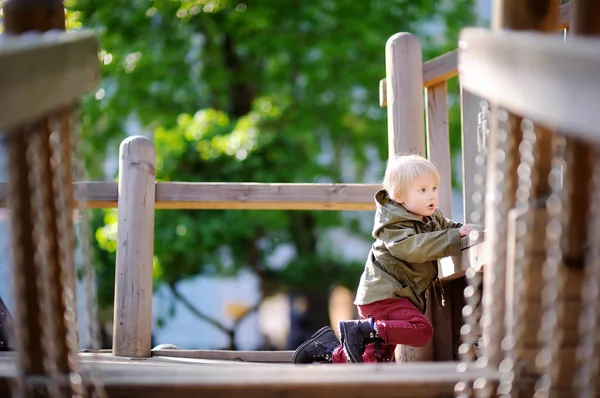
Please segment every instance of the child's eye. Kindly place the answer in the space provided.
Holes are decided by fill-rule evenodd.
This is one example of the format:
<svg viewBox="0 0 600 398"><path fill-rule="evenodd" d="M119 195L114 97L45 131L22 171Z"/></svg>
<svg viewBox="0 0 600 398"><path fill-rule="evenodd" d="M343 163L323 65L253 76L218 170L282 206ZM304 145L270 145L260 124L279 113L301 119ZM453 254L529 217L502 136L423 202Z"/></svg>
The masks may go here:
<svg viewBox="0 0 600 398"><path fill-rule="evenodd" d="M433 190L435 191L439 188L437 186L432 188L434 189Z"/></svg>
<svg viewBox="0 0 600 398"><path fill-rule="evenodd" d="M424 193L425 192L425 188L421 188L419 191L419 192Z"/></svg>

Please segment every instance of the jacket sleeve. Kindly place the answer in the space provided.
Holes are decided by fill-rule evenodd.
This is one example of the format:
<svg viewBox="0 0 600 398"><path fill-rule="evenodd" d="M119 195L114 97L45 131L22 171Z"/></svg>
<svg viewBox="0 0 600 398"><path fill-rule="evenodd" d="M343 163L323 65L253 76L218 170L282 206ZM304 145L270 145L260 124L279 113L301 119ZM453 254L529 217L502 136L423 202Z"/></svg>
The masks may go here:
<svg viewBox="0 0 600 398"><path fill-rule="evenodd" d="M461 250L461 238L459 229L453 228L437 231L417 234L414 229L408 228L399 228L395 229L386 229L382 235L382 240L387 248L393 256L404 261L412 263L422 263L436 260L446 257L460 254Z"/></svg>
<svg viewBox="0 0 600 398"><path fill-rule="evenodd" d="M442 212L438 210L435 215L436 218L442 229L460 228L464 225L460 222L456 222L445 217Z"/></svg>

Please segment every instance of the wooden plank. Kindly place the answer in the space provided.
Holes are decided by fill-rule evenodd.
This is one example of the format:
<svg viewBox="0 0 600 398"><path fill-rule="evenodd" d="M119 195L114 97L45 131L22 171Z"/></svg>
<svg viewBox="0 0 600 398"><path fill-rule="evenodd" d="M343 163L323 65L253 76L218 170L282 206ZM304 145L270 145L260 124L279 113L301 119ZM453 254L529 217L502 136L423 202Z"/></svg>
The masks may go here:
<svg viewBox="0 0 600 398"><path fill-rule="evenodd" d="M458 75L458 50L455 49L423 63L423 87L427 88L448 80ZM561 29L567 29L569 26L569 11L570 9L569 2L560 6L560 25ZM380 104L381 108L387 106L387 99L385 90L381 90L381 87L386 87L386 78L380 80Z"/></svg>
<svg viewBox="0 0 600 398"><path fill-rule="evenodd" d="M247 362L270 363L291 363L294 351L242 351L220 350L183 350L177 349L175 350L170 349L166 350L152 350L152 356L158 356L182 358L217 360L223 360Z"/></svg>
<svg viewBox="0 0 600 398"><path fill-rule="evenodd" d="M450 147L448 121L447 85L444 81L436 85L426 89L426 101L427 105L426 112L427 149L429 159L436 167L440 175L440 180L438 188L439 202L439 207L447 217L451 217L452 213L452 179L450 155Z"/></svg>
<svg viewBox="0 0 600 398"><path fill-rule="evenodd" d="M98 56L99 42L95 33L87 30L77 32L56 32L3 37L0 43L0 114L0 131L6 132L23 123L42 116L63 106L72 104L82 96L95 88L100 82L100 67Z"/></svg>
<svg viewBox="0 0 600 398"><path fill-rule="evenodd" d="M452 316L454 312L462 312L462 300L455 303L453 299L453 290L457 284L452 281L437 281L433 284L439 293L440 284L443 284L444 290L445 306L431 304L432 324L434 328L433 345L433 353L435 361L451 361L455 360L454 356L453 335L453 323ZM459 281L458 285L463 285ZM464 291L464 284L462 288Z"/></svg>
<svg viewBox="0 0 600 398"><path fill-rule="evenodd" d="M501 52L497 47L482 49L480 43L462 39L470 35L463 30L459 43L459 68L461 76L461 82L466 89L484 97L492 103L491 118L494 124L490 130L488 153L492 154L488 163L486 191L486 217L485 224L489 231L488 253L493 262L493 272L484 273L483 328L485 342L484 352L492 365L498 366L504 358L502 342L507 333L507 306L511 301L507 299L507 267L513 266L515 258L507 257L506 249L509 239L515 239L507 235L507 226L508 212L515 207L518 176L517 169L520 162L519 146L523 136L520 117L509 113L506 118L505 126L500 126L499 110L504 104L491 95L489 90L474 90L470 82L471 75L475 73L472 67L481 68L481 63L463 61L474 56L480 61L482 53L492 53ZM493 31L487 31L492 37L502 37L506 34L525 35L521 30L532 30L529 35L539 40L550 34L541 32L555 32L559 30L560 0L552 0L537 4L515 0L501 0L495 3L492 21ZM519 61L528 64L534 59L539 62L533 53L519 53L521 59L517 60L511 57L517 52L512 46L509 52L495 58L497 70L504 70L505 74L493 75L493 86L501 91L516 81L515 76L522 72ZM509 135L504 148L500 142L500 128L506 129ZM523 110L507 107L508 110L516 113L520 116L533 116ZM523 91L521 100L535 102L537 98L528 97L529 91ZM530 85L536 78L522 76L520 83ZM504 158L496 157L499 151L504 151ZM546 76L543 84L553 84ZM556 39L562 39L557 35L550 35ZM497 192L505 197L497 197Z"/></svg>
<svg viewBox="0 0 600 398"><path fill-rule="evenodd" d="M478 171L478 167L475 161L477 156L481 150L485 150L485 147L479 148L478 131L478 116L481 111L481 98L464 89L461 84L460 90L461 114L462 163L463 183L462 181L463 195L464 223L472 222L472 213L477 207L484 211L484 197L476 208L473 198L477 188L475 181L475 177ZM484 214L479 214L476 219L477 223L482 223L484 219ZM485 187L485 180L480 183Z"/></svg>
<svg viewBox="0 0 600 398"><path fill-rule="evenodd" d="M133 136L124 140L120 146L118 217L118 235L117 239L113 331L113 354L118 356L139 357L149 357L151 349L152 316L154 225L155 176L156 154L154 146L150 140L142 136Z"/></svg>
<svg viewBox="0 0 600 398"><path fill-rule="evenodd" d="M376 364L312 365L272 364L238 365L195 363L168 363L156 358L122 361L106 358L101 360L82 361L85 369L89 369L93 366L106 388L109 396L148 397L184 397L214 394L230 397L302 397L306 396L325 397L356 397L360 396L427 397L452 396L455 385L463 376L473 380L483 376L489 380L498 380L498 372L488 369L469 368L465 373L457 373L457 362L394 364ZM0 393L8 390L7 378L16 376L14 360L9 361L0 356Z"/></svg>
<svg viewBox="0 0 600 398"><path fill-rule="evenodd" d="M566 181L566 202L568 215L566 229L570 232L564 238L563 244L564 250L563 254L565 261L570 262L583 263L587 237L590 202L590 195L579 193L577 187L587 187L592 186L592 159L596 154L593 148L577 139L568 139L566 143L566 152L567 166L565 170L564 181ZM600 35L600 1L580 0L574 2L571 8L569 38L586 36L598 39Z"/></svg>
<svg viewBox="0 0 600 398"><path fill-rule="evenodd" d="M408 33L399 33L394 35L387 41L385 57L386 63L386 89L389 104L387 108L388 126L388 139L389 157L392 158L397 155L411 153L425 156L424 111L421 65L422 54L421 45L417 37Z"/></svg>
<svg viewBox="0 0 600 398"><path fill-rule="evenodd" d="M600 122L600 115L595 104L600 87L600 43L596 39L572 37L565 43L558 36L529 32L492 32L482 29L464 29L461 35L464 50L460 52L461 82L465 88L511 111L531 118L535 121L554 126L567 136L600 143L600 135L597 127ZM538 65L546 65L541 70Z"/></svg>
<svg viewBox="0 0 600 398"><path fill-rule="evenodd" d="M155 205L156 209L243 209L266 210L375 210L373 195L382 187L378 184L309 184L229 183L195 183L173 182L157 182ZM74 184L84 184L87 195L86 207L91 208L116 208L118 197L118 182L95 182L78 182ZM0 183L0 206L6 206L7 183Z"/></svg>

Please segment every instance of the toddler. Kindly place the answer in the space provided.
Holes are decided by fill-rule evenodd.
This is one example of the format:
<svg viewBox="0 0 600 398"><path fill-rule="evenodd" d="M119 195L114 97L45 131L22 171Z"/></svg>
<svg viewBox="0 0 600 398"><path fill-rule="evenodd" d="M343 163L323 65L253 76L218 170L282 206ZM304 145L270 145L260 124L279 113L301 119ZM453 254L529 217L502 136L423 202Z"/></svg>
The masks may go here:
<svg viewBox="0 0 600 398"><path fill-rule="evenodd" d="M338 325L340 341L330 327L323 327L295 350L293 363L330 362L336 363L389 361L393 358L395 346L399 344L418 347L426 345L433 337L433 327L425 316L425 293L438 277L438 259L461 254L461 237L468 235L473 228L470 224L464 225L447 219L437 207L439 175L434 165L426 159L416 154L392 158L388 161L383 182L383 189L375 194L376 210L373 231L374 242L369 253L358 287L355 301L361 320L340 321Z"/></svg>

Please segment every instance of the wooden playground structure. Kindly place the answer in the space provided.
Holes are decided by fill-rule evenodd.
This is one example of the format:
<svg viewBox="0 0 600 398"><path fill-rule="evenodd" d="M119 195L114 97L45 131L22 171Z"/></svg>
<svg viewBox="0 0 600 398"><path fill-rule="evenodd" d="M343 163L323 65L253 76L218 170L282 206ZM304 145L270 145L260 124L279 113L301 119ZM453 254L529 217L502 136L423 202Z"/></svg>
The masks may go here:
<svg viewBox="0 0 600 398"><path fill-rule="evenodd" d="M387 106L389 154L412 151L426 154L441 171L440 208L451 215L447 79L459 76L461 91L464 220L486 225L485 241L464 251L461 259L454 259L455 270L441 280L449 294L449 306L427 310L436 332L431 344L423 348L397 347L395 364L291 365L291 352L248 352L151 349L152 264L155 209L201 209L372 210L376 184L295 184L155 182L155 146L144 137L130 137L121 144L119 182L85 182L79 158L76 103L100 82L99 44L96 35L88 31L65 32L64 6L61 0L8 0L4 2L4 36L0 38L0 133L7 152L8 181L0 184L0 202L10 210L13 270L14 322L0 305L0 337L4 335L12 351L0 352L0 396L186 397L212 393L230 397L496 397L598 397L600 297L600 214L591 204L600 194L600 114L596 104L600 97L600 37L600 1L572 0L563 6L559 0L495 0L491 29L464 28L456 50L424 63L418 38L406 32L393 35L386 44L386 75L380 86L381 106ZM79 351L75 314L75 228L72 214L76 208L119 208L113 349ZM93 293L89 264L84 273ZM90 336L98 334L91 322ZM91 314L95 305L86 303Z"/></svg>

